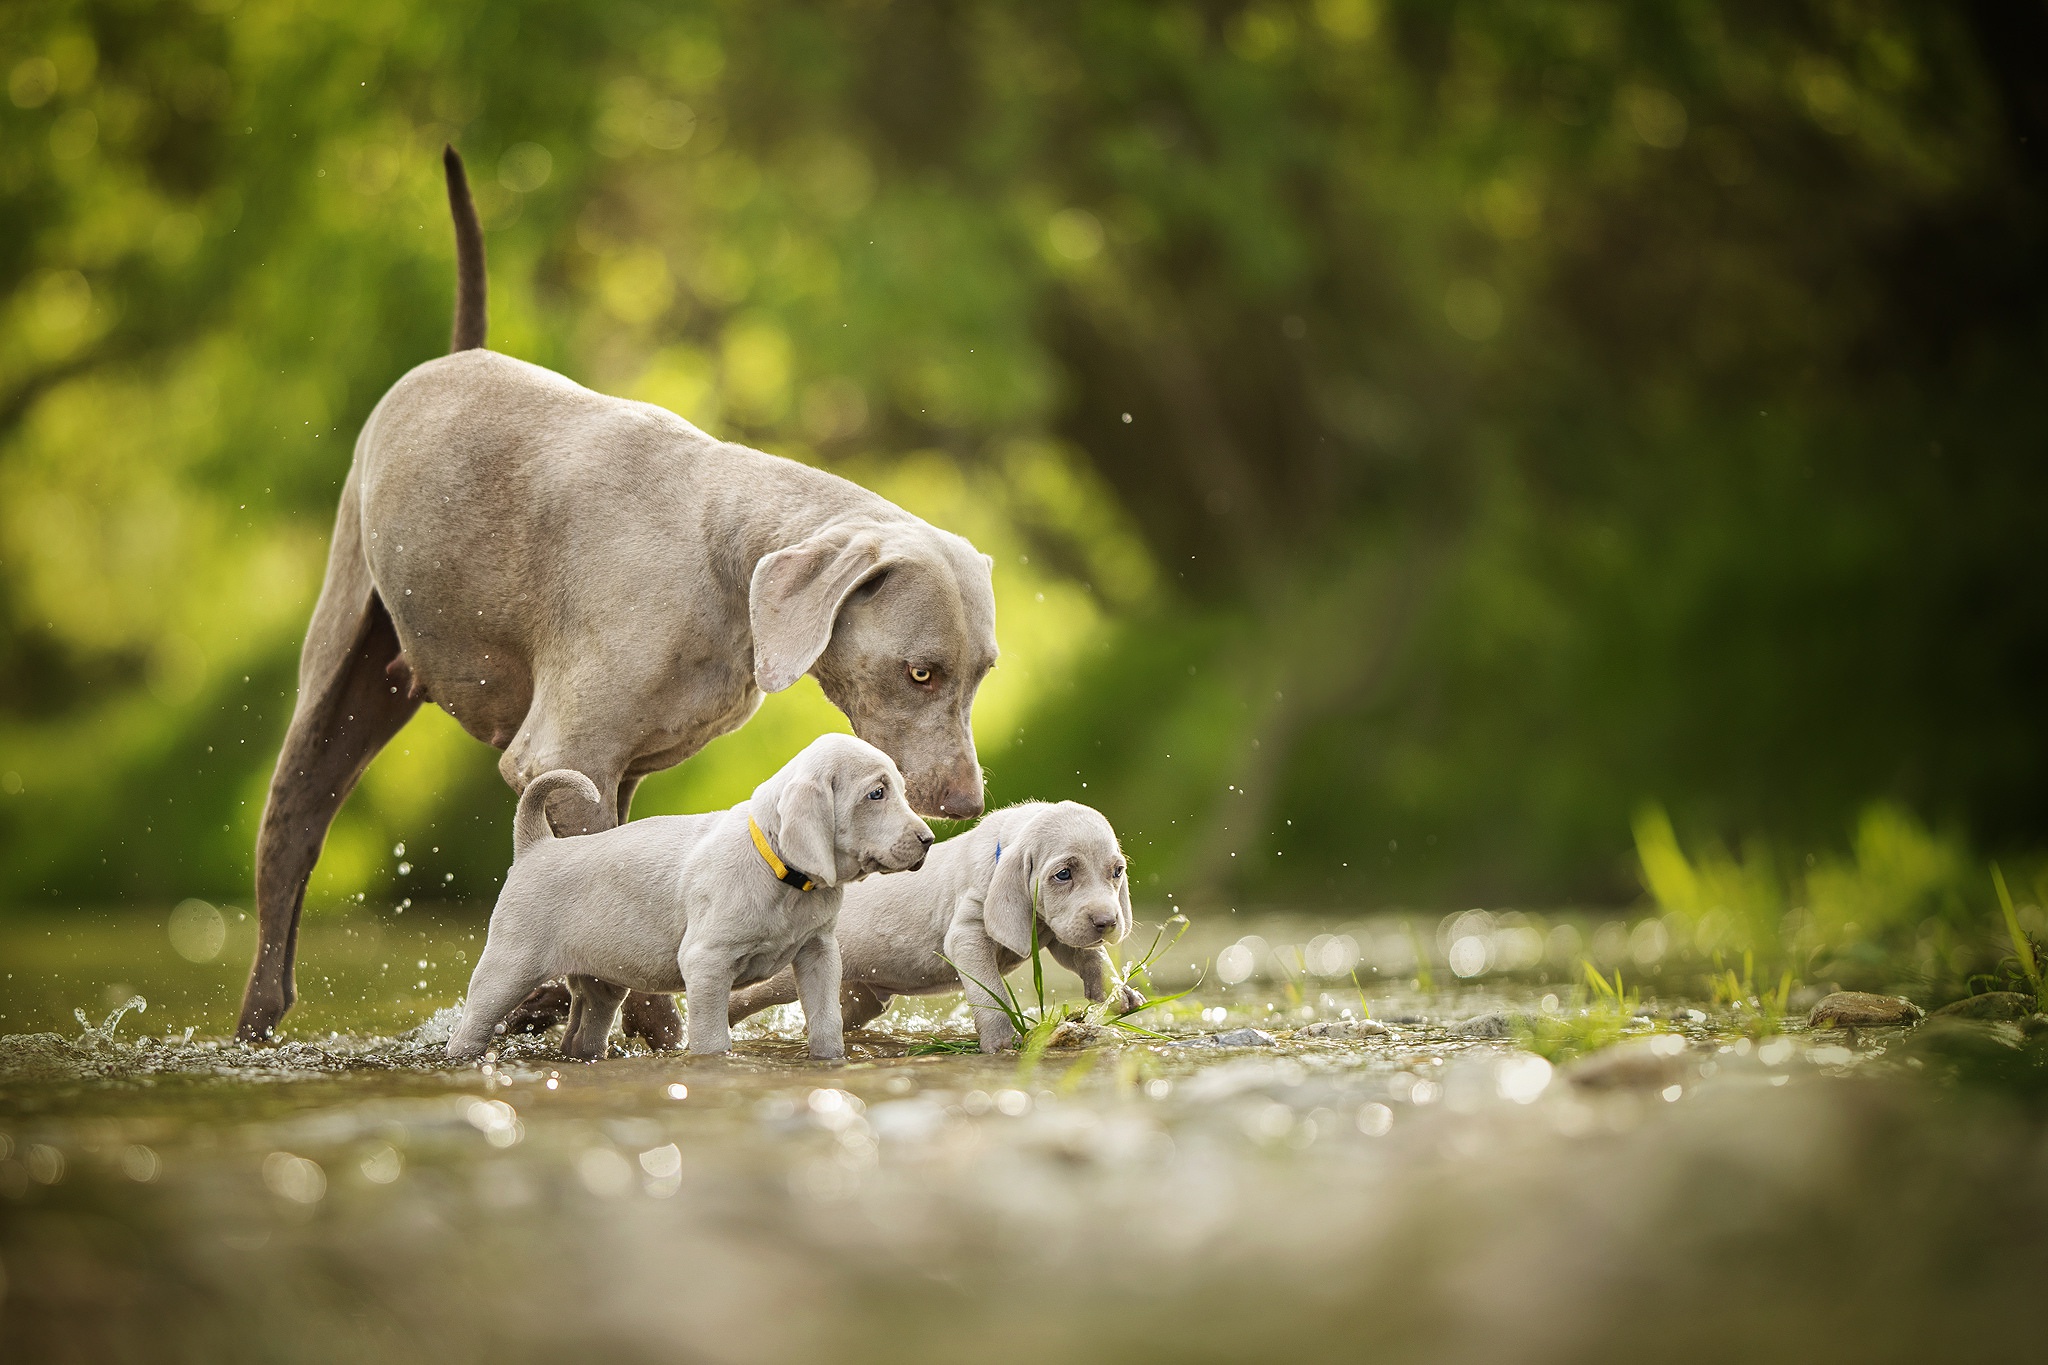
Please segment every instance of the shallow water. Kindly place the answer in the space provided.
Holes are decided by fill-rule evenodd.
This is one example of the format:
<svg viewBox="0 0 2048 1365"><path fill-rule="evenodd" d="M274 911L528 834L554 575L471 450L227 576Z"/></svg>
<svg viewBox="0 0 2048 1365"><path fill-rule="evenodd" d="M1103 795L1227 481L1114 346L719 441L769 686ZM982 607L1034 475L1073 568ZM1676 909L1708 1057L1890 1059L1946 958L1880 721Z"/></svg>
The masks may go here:
<svg viewBox="0 0 2048 1365"><path fill-rule="evenodd" d="M1352 983L1262 972L1231 987L1215 979L1152 1023L1171 1040L1053 1051L1038 1059L910 1055L933 1038L967 1032L955 998L900 1003L831 1067L805 1060L793 1009L745 1026L729 1060L624 1054L588 1067L563 1063L544 1039L515 1041L489 1068L445 1066L438 1051L481 929L474 916L309 919L291 1034L275 1048L225 1042L247 957L245 924L232 918L218 956L195 964L171 951L160 913L14 923L1 931L0 1334L27 1359L501 1360L585 1355L718 1361L1119 1357L1578 1360L1603 1349L1722 1361L1763 1353L1908 1358L1986 1353L2031 1340L2048 1205L2048 1145L2039 1121L2011 1105L1928 1083L1912 1035L1746 1037L1693 1002L1652 1001L1618 1049L1557 1070L1467 1019L1543 1008L1541 970L1430 995L1361 978L1385 1033L1317 1038L1304 1031L1362 1010ZM1289 955L1327 925L1236 917L1192 933L1157 974L1163 989L1250 932ZM1192 1042L1253 1025L1274 1045L1219 1047ZM1364 923L1354 941L1386 940L1392 927ZM150 1004L105 1026L131 993Z"/></svg>

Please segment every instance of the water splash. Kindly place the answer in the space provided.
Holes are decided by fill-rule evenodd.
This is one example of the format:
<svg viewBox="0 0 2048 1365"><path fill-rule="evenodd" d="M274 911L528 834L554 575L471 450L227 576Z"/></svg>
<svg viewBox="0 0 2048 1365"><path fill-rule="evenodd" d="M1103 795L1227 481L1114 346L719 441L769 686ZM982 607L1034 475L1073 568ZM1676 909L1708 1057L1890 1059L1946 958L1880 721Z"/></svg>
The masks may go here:
<svg viewBox="0 0 2048 1365"><path fill-rule="evenodd" d="M82 1030L80 1042L89 1046L104 1046L113 1044L118 1026L129 1011L139 1013L147 1012L147 1000L136 994L109 1013L97 1029L92 1025L82 1008L75 1008L73 1013Z"/></svg>

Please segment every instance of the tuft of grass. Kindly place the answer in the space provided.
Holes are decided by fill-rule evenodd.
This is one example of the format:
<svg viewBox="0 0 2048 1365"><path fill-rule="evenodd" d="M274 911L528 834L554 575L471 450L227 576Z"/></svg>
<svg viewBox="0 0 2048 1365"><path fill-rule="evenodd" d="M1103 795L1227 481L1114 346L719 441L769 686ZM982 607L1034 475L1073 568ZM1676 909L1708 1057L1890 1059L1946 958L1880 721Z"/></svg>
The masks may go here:
<svg viewBox="0 0 2048 1365"><path fill-rule="evenodd" d="M1434 991L1434 981L1430 957L1411 922L1404 919L1403 926L1414 952L1416 963L1416 980L1418 990L1425 995L1432 995Z"/></svg>
<svg viewBox="0 0 2048 1365"><path fill-rule="evenodd" d="M913 1044L907 1055L915 1057L929 1056L974 1055L979 1053L979 1039L953 1038L937 1038Z"/></svg>
<svg viewBox="0 0 2048 1365"><path fill-rule="evenodd" d="M2037 1008L2048 1008L2048 993L2044 993L2042 972L2030 938L2020 923L2016 909L2001 870L1994 862L1991 868L1992 876L2008 935L2013 946L2015 960L2035 997Z"/></svg>
<svg viewBox="0 0 2048 1365"><path fill-rule="evenodd" d="M1782 1032L1794 978L1789 967L1782 972L1776 991L1760 992L1754 982L1755 958L1753 950L1744 950L1741 974L1722 966L1718 952L1714 960L1718 971L1708 977L1712 1003L1716 1009L1733 1015L1738 1025L1748 1037L1762 1037Z"/></svg>
<svg viewBox="0 0 2048 1365"><path fill-rule="evenodd" d="M1637 992L1626 987L1618 968L1611 982L1589 961L1581 963L1591 992L1589 997L1584 988L1575 988L1565 1010L1557 1014L1542 1014L1516 1024L1519 1043L1526 1049L1557 1065L1620 1042L1634 1021L1638 999Z"/></svg>
<svg viewBox="0 0 2048 1365"><path fill-rule="evenodd" d="M1183 914L1175 913L1156 932L1152 943L1137 961L1127 966L1118 965L1119 976L1122 981L1134 984L1149 998L1154 992L1149 976L1149 968L1158 961L1179 942L1189 928L1189 922ZM1172 939L1165 938L1169 929L1174 930ZM1112 953L1112 965L1117 965Z"/></svg>

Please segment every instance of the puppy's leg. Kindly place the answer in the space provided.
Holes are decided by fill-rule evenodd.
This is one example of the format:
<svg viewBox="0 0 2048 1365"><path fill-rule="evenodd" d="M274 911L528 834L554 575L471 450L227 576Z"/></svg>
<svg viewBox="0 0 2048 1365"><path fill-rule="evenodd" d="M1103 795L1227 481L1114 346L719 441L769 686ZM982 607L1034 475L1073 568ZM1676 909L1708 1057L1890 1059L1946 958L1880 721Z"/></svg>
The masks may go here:
<svg viewBox="0 0 2048 1365"><path fill-rule="evenodd" d="M608 1039L621 1002L627 994L624 988L587 976L570 976L569 983L572 999L572 1023L563 1040L563 1054L573 1060L592 1061L604 1057Z"/></svg>
<svg viewBox="0 0 2048 1365"><path fill-rule="evenodd" d="M791 1002L799 998L796 979L791 969L784 969L766 981L734 991L731 996L728 1008L728 1024L734 1024L766 1008Z"/></svg>
<svg viewBox="0 0 2048 1365"><path fill-rule="evenodd" d="M1051 956L1080 979L1086 998L1093 1003L1102 1003L1110 998L1108 983L1118 981L1112 1005L1118 1013L1127 1013L1145 1004L1144 995L1127 982L1120 982L1105 947L1074 948L1060 941L1047 946Z"/></svg>
<svg viewBox="0 0 2048 1365"><path fill-rule="evenodd" d="M720 950L702 948L692 949L686 945L678 959L685 979L688 1006L685 1017L688 1051L692 1054L721 1054L730 1051L731 1041L728 1019L735 967L730 955Z"/></svg>
<svg viewBox="0 0 2048 1365"><path fill-rule="evenodd" d="M454 1061L470 1061L483 1054L499 1031L507 1014L547 973L525 954L509 949L496 942L487 942L470 981L461 1019L447 1044L446 1055Z"/></svg>
<svg viewBox="0 0 2048 1365"><path fill-rule="evenodd" d="M981 1052L991 1053L1015 1046L1018 1036L996 993L1004 989L994 943L980 932L955 928L946 938L947 957L961 973L962 985L975 1017Z"/></svg>
<svg viewBox="0 0 2048 1365"><path fill-rule="evenodd" d="M843 983L840 990L840 1002L843 1028L860 1028L871 1022L885 1012L892 998L891 994L869 985L858 983Z"/></svg>
<svg viewBox="0 0 2048 1365"><path fill-rule="evenodd" d="M792 966L805 1016L809 1056L821 1060L841 1060L845 1054L840 1007L841 963L835 936L828 932L812 937L798 948Z"/></svg>
<svg viewBox="0 0 2048 1365"><path fill-rule="evenodd" d="M303 647L294 712L269 789L257 843L255 884L260 937L238 1020L237 1036L246 1042L266 1039L295 1000L294 971L297 928L308 879L320 854L330 822L373 757L419 707L409 689L386 678L386 667L402 660L398 639L363 559L357 479L352 468L340 497L326 577Z"/></svg>

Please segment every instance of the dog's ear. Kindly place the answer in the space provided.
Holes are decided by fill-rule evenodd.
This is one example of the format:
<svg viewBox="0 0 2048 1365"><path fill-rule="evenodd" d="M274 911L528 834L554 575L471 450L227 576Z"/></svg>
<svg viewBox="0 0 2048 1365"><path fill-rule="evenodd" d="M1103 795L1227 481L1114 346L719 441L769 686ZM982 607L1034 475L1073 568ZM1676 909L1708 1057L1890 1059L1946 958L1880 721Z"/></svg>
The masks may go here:
<svg viewBox="0 0 2048 1365"><path fill-rule="evenodd" d="M830 788L813 776L789 781L777 799L777 844L784 863L812 878L818 885L831 886L838 882L837 815Z"/></svg>
<svg viewBox="0 0 2048 1365"><path fill-rule="evenodd" d="M983 924L991 939L1003 947L1021 956L1028 956L1032 951L1036 865L1038 861L1035 842L1030 836L1030 827L1026 826L1013 843L1001 844L983 906Z"/></svg>
<svg viewBox="0 0 2048 1365"><path fill-rule="evenodd" d="M786 689L808 670L828 645L839 609L853 590L885 570L881 537L872 526L842 524L761 558L750 582L749 619L754 645L754 671L757 685L768 694Z"/></svg>
<svg viewBox="0 0 2048 1365"><path fill-rule="evenodd" d="M1118 896L1121 918L1119 939L1129 935L1133 927L1134 917L1129 889L1130 873L1127 863L1123 873L1118 879Z"/></svg>

